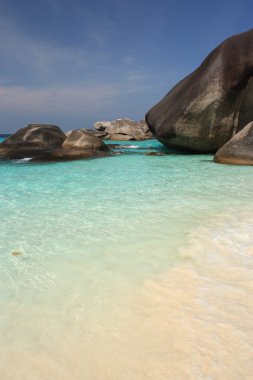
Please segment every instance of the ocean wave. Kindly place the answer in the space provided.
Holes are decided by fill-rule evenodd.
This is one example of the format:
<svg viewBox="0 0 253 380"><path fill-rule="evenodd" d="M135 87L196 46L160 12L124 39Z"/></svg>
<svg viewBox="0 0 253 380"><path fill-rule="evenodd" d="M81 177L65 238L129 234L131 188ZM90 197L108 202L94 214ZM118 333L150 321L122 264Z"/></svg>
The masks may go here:
<svg viewBox="0 0 253 380"><path fill-rule="evenodd" d="M25 157L27 158L17 159L13 160L14 163L19 163L17 164L21 163L20 164L26 163L32 160L32 158L30 157Z"/></svg>
<svg viewBox="0 0 253 380"><path fill-rule="evenodd" d="M120 149L121 148L127 149L125 148L130 149L137 149L141 147L137 145L119 145Z"/></svg>

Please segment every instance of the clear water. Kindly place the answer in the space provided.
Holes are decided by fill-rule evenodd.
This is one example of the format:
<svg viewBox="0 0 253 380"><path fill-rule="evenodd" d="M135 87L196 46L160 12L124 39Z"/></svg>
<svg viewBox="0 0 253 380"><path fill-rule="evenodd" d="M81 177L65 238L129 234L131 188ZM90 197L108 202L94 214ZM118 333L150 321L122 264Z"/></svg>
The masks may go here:
<svg viewBox="0 0 253 380"><path fill-rule="evenodd" d="M0 162L0 220L0 378L6 380L154 380L208 379L223 380L253 379L253 202L252 198L253 176L252 167L226 166L214 164L211 156L189 155L145 156L147 146L164 151L157 141L133 143L145 149L125 149L126 154L102 159L46 164L32 164L24 160Z"/></svg>

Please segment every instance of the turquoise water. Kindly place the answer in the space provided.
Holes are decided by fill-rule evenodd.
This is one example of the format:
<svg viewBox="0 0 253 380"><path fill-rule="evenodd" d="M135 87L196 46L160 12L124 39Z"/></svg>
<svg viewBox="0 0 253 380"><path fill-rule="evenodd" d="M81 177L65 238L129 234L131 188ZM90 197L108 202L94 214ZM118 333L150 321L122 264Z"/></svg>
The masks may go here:
<svg viewBox="0 0 253 380"><path fill-rule="evenodd" d="M54 379L88 380L205 379L250 379L252 374L253 334L253 264L253 202L252 198L253 178L251 167L227 166L214 164L210 155L186 155L146 156L147 151L165 151L157 141L121 143L135 146L129 149L120 148L126 153L107 158L60 163L34 164L21 160L0 162L0 202L1 210L0 249L0 377L7 380Z"/></svg>

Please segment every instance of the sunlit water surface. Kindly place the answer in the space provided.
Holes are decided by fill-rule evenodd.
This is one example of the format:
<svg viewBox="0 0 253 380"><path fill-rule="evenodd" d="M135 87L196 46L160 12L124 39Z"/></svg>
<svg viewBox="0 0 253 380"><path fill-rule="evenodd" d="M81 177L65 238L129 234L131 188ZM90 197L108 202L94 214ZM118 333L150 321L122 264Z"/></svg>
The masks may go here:
<svg viewBox="0 0 253 380"><path fill-rule="evenodd" d="M187 155L146 156L143 149L125 149L125 154L102 159L46 164L33 164L23 160L0 162L0 220L0 379L11 380L239 380L252 379L253 367L253 174L251 167L227 166L213 164L211 156ZM126 143L154 150L164 150L156 141Z"/></svg>

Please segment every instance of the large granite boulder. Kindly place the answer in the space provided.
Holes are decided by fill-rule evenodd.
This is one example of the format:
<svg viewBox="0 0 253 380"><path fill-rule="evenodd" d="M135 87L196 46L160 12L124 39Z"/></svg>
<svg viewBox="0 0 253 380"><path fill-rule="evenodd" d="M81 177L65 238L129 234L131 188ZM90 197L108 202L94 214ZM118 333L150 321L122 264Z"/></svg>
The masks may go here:
<svg viewBox="0 0 253 380"><path fill-rule="evenodd" d="M215 152L231 138L234 133L238 132L253 119L253 29L246 32L230 37L213 50L203 62L195 71L180 82L158 103L146 113L146 121L151 131L158 140L168 147L186 151L201 152Z"/></svg>
<svg viewBox="0 0 253 380"><path fill-rule="evenodd" d="M62 146L64 148L69 148L88 149L93 150L108 151L109 149L106 145L101 139L90 133L86 131L81 129L76 129L78 130L72 130L68 135Z"/></svg>
<svg viewBox="0 0 253 380"><path fill-rule="evenodd" d="M224 145L217 151L214 157L214 161L218 163L226 164L243 165L253 165L253 122L248 123L241 131L236 134Z"/></svg>
<svg viewBox="0 0 253 380"><path fill-rule="evenodd" d="M28 124L27 127L19 129L18 131L10 136L4 140L3 144L6 145L29 144L35 144L42 147L60 147L66 138L66 136L59 127L55 125L39 124Z"/></svg>
<svg viewBox="0 0 253 380"><path fill-rule="evenodd" d="M62 131L59 127L54 125L40 124L28 124L27 127L19 129L18 131L4 140L0 145L0 157L8 158L12 159L16 159L28 157L34 157L40 155L44 152L60 147L66 138L65 134Z"/></svg>
<svg viewBox="0 0 253 380"><path fill-rule="evenodd" d="M123 119L119 119L112 121L102 121L96 122L93 126L97 131L104 132L108 134L110 139L115 140L145 140L151 138L152 136L146 123L144 120L139 121L135 121L130 119L125 118ZM123 136L128 136L128 138Z"/></svg>

